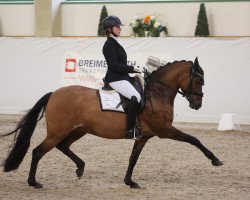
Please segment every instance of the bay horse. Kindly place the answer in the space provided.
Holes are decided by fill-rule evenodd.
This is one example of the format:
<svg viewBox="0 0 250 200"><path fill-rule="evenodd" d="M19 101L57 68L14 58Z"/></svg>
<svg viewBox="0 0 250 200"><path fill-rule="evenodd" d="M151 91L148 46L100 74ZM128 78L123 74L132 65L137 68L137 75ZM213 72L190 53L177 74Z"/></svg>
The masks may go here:
<svg viewBox="0 0 250 200"><path fill-rule="evenodd" d="M1 136L6 136L15 133L15 137L14 144L8 156L3 164L5 173L18 168L26 154L30 144L30 140L38 121L42 118L45 112L47 128L47 135L43 142L35 148L32 153L32 160L28 180L28 184L36 188L43 188L42 184L36 181L36 173L39 160L48 152L55 147L71 159L77 166L76 173L79 179L83 176L84 168L86 163L70 150L70 145L88 133L101 137L111 139L125 139L126 121L126 114L115 112L103 112L102 113L97 90L75 85L76 86L68 86L46 94L35 104L19 122L16 128L11 132ZM186 134L172 126L174 101L177 91L181 93L188 99L190 108L198 110L202 105L202 98L203 96L202 87L204 83L204 74L202 69L199 64L197 57L194 63L191 61L175 61L159 68L151 74L147 76L145 87L146 102L143 111L138 114L139 122L143 136L140 140L135 141L128 167L124 180L125 184L133 188L140 188L139 184L132 180L132 173L142 149L149 139L155 136L162 138L167 138L189 143L199 148L208 159L210 159L214 166L219 166L223 164L214 154L201 144L198 139L190 135Z"/></svg>

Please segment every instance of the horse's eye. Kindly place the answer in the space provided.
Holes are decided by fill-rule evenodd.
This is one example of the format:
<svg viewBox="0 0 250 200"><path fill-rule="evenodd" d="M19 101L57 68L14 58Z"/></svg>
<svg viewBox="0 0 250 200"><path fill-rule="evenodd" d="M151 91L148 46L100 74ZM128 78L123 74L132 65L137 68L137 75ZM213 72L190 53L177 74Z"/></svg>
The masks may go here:
<svg viewBox="0 0 250 200"><path fill-rule="evenodd" d="M196 79L195 84L202 84L202 81L201 80L197 80Z"/></svg>
<svg viewBox="0 0 250 200"><path fill-rule="evenodd" d="M204 80L202 79L195 79L194 83L195 81L195 84L199 85L197 84L201 85L204 85Z"/></svg>

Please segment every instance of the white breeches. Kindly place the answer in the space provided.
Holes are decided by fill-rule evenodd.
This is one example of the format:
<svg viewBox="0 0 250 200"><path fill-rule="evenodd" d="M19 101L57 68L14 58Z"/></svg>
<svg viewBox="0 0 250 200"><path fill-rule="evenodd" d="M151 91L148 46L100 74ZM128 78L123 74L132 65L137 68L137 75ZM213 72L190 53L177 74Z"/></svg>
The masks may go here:
<svg viewBox="0 0 250 200"><path fill-rule="evenodd" d="M136 97L138 102L142 101L141 100L140 94L139 93L132 85L129 81L125 80L121 80L121 81L110 82L109 85L116 91L122 95L129 99L131 99L132 96L135 96Z"/></svg>

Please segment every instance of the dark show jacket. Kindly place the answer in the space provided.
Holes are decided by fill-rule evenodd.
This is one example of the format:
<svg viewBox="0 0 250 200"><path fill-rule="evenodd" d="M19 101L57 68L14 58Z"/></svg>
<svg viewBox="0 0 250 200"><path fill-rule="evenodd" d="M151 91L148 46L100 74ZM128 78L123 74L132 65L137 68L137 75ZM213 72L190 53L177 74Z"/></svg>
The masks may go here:
<svg viewBox="0 0 250 200"><path fill-rule="evenodd" d="M108 67L107 72L105 77L105 81L108 83L117 81L124 80L130 81L131 78L128 73L133 73L134 71L134 67L132 66L127 65L127 55L124 49L114 38L110 37L108 37L103 47L103 54L106 60Z"/></svg>

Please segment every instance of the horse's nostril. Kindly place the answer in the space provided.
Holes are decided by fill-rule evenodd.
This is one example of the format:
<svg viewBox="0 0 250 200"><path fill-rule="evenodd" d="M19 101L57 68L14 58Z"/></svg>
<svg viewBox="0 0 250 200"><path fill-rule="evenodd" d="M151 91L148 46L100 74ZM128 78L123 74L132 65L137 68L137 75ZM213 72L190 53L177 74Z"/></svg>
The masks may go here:
<svg viewBox="0 0 250 200"><path fill-rule="evenodd" d="M199 103L198 105L197 103L197 111L200 107L201 109L202 103Z"/></svg>

